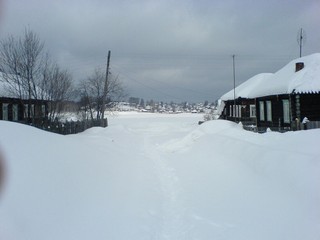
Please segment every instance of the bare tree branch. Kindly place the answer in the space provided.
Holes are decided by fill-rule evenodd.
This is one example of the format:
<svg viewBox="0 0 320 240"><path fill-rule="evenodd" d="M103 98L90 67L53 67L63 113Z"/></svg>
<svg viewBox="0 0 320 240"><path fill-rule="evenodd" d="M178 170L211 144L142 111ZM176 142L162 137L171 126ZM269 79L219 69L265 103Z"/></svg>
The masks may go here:
<svg viewBox="0 0 320 240"><path fill-rule="evenodd" d="M82 99L81 104L88 104L85 106L81 106L85 109L90 111L91 118L94 119L93 112L95 112L95 119L101 119L102 115L102 109L103 95L105 80L105 74L102 70L96 69L89 77L80 84L80 91L82 94ZM118 77L114 77L110 75L107 88L106 101L107 106L112 100L117 100L122 99L125 95L123 86Z"/></svg>
<svg viewBox="0 0 320 240"><path fill-rule="evenodd" d="M12 96L22 99L49 100L51 103L51 117L62 110L63 102L69 98L73 88L71 74L66 70L60 68L57 63L51 61L49 54L44 52L44 44L34 32L26 28L22 37L16 39L12 35L0 42L0 69L2 72L3 79L7 84L10 92ZM30 110L31 104L28 104L28 117L31 118Z"/></svg>

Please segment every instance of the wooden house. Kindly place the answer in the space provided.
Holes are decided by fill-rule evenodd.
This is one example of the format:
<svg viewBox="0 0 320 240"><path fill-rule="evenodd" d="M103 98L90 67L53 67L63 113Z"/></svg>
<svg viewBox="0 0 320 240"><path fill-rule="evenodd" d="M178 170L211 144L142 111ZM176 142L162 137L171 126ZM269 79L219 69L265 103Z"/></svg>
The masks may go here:
<svg viewBox="0 0 320 240"><path fill-rule="evenodd" d="M255 76L251 78L237 87L233 90L230 91L222 96L221 98L223 106L223 111L220 116L221 118L237 122L241 122L245 125L256 125L257 118L256 117L256 101L255 96L254 89L263 84L265 80L273 74L267 73L263 73Z"/></svg>
<svg viewBox="0 0 320 240"><path fill-rule="evenodd" d="M252 126L259 131L264 131L268 128L280 131L295 130L320 127L320 54L314 54L293 61L288 64L277 72L273 74L260 74L250 79L245 82L221 97L224 106L220 116L221 118L243 123L245 126Z"/></svg>
<svg viewBox="0 0 320 240"><path fill-rule="evenodd" d="M11 121L27 123L33 123L38 124L47 119L48 113L48 101L15 97L12 93L8 90L6 82L0 82L0 120L4 120Z"/></svg>

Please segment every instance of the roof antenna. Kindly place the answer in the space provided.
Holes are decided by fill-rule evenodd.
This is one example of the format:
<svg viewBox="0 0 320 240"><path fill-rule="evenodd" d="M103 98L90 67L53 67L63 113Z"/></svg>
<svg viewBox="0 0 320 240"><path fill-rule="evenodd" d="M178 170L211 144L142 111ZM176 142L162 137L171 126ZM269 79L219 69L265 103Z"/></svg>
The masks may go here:
<svg viewBox="0 0 320 240"><path fill-rule="evenodd" d="M302 46L305 44L306 40L306 35L305 31L301 28L298 32L297 37L297 41L299 45L300 51L300 59L302 56Z"/></svg>

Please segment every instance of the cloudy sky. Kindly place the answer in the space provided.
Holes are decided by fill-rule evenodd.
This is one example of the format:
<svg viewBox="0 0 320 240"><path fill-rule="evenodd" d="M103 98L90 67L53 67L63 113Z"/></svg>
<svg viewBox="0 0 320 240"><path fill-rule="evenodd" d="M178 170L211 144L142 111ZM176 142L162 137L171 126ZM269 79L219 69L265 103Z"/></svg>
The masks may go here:
<svg viewBox="0 0 320 240"><path fill-rule="evenodd" d="M293 59L299 57L299 47L297 41L298 29L303 28L306 34L306 40L303 49L303 56L320 51L320 0L220 0L54 0L2 0L1 11L0 39L11 34L18 36L28 27L38 34L53 57L73 74L75 82L85 78L96 68L105 68L108 50L111 50L111 71L113 75L118 75L131 96L162 101L191 102L214 101L233 87L232 55L235 54L237 85L260 72L275 72Z"/></svg>

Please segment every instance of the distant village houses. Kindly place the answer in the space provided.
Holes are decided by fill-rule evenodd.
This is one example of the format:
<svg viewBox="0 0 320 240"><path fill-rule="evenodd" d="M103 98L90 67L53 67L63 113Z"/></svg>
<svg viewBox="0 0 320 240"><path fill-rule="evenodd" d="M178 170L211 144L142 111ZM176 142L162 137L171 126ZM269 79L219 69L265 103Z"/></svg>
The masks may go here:
<svg viewBox="0 0 320 240"><path fill-rule="evenodd" d="M283 131L316 128L320 128L320 54L316 53L311 55L294 60L274 74L270 73L264 73L256 75L229 92L225 94L221 97L220 118L242 123L245 127L250 127L258 131L264 131L269 128L276 131Z"/></svg>

